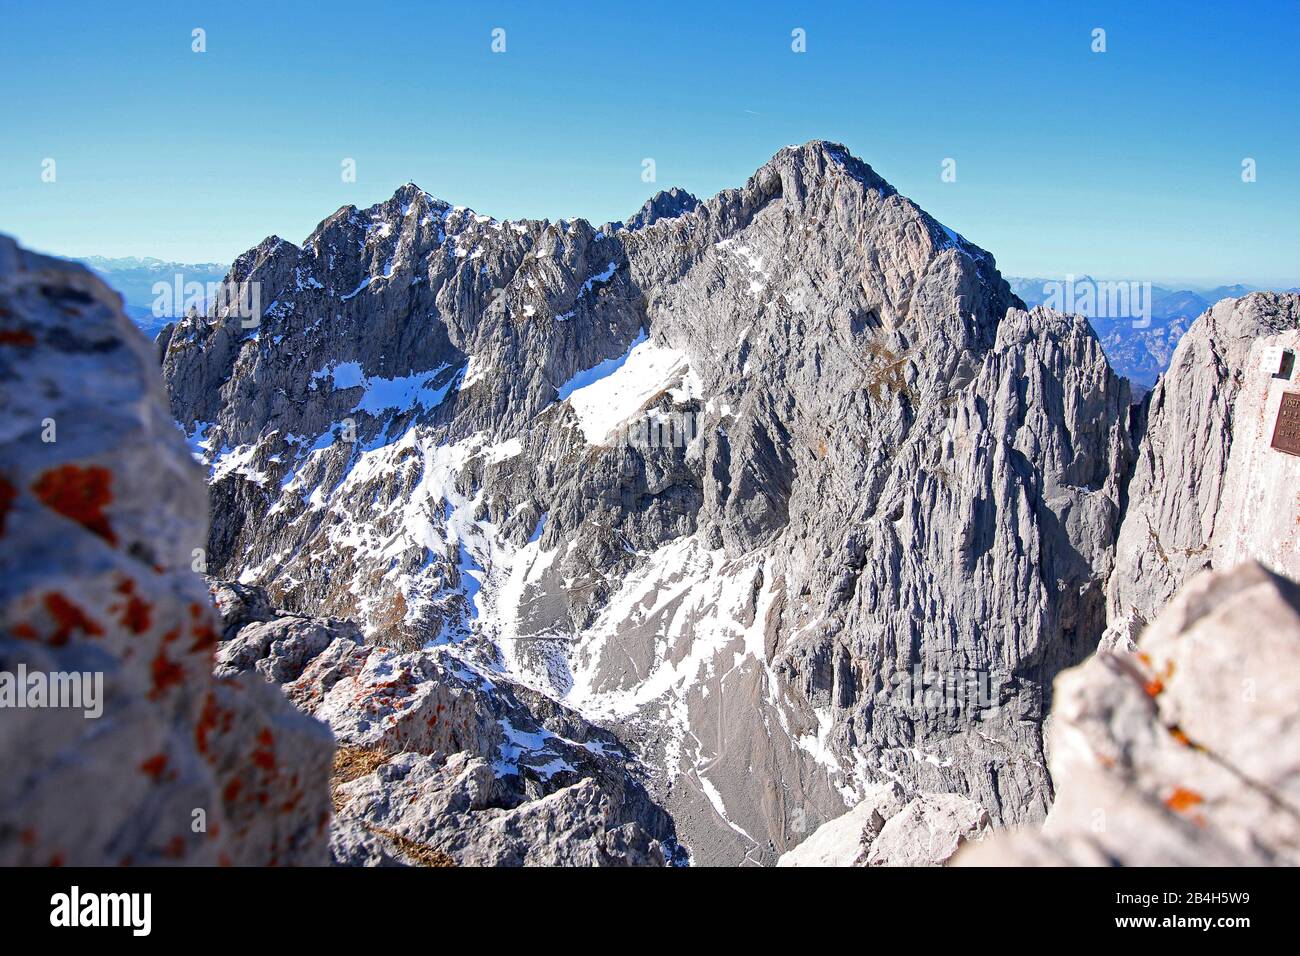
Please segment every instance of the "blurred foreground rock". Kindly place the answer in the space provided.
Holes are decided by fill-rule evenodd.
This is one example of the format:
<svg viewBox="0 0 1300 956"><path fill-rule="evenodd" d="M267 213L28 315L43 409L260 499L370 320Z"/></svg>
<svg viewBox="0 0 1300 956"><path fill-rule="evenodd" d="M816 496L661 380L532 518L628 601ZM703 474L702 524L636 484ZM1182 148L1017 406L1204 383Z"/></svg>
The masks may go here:
<svg viewBox="0 0 1300 956"><path fill-rule="evenodd" d="M1049 751L1057 797L1043 829L1003 834L957 855L956 865L1297 865L1300 853L1300 586L1250 561L1229 572L1206 572L1192 579L1140 637L1137 654L1103 652L1057 678Z"/></svg>
<svg viewBox="0 0 1300 956"><path fill-rule="evenodd" d="M202 578L190 569L206 540L207 491L169 414L153 350L122 312L119 297L82 267L24 251L0 235L0 704L0 865L321 864L328 860L330 734L327 727L294 709L279 691L252 674L224 681L211 674L219 626ZM70 692L62 698L34 696L39 683Z"/></svg>

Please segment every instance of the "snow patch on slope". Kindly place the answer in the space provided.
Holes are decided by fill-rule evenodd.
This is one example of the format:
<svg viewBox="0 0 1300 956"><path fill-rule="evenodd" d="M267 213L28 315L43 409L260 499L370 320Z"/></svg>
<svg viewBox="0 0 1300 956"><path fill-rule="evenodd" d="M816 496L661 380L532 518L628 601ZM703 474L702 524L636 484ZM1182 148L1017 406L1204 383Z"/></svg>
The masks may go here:
<svg viewBox="0 0 1300 956"><path fill-rule="evenodd" d="M454 376L438 388L431 385L449 366L444 364L438 368L393 378L366 376L358 362L347 362L328 365L313 373L309 388L316 391L320 380L330 379L334 388L339 390L362 387L366 390L352 411L375 414L392 409L406 410L417 405L427 410L438 406L444 401L454 382Z"/></svg>
<svg viewBox="0 0 1300 956"><path fill-rule="evenodd" d="M701 383L690 367L684 352L650 342L643 330L623 357L610 360L577 375L559 389L561 399L567 400L577 417L586 441L592 445L603 441L613 429L631 417L660 392L669 391L675 401L681 402L700 397Z"/></svg>

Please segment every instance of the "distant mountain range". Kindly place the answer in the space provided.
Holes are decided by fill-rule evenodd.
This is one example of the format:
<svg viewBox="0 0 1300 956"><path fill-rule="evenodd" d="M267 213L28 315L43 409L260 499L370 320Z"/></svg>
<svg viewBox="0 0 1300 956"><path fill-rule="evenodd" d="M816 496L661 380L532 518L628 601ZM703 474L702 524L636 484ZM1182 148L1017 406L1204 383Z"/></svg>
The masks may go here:
<svg viewBox="0 0 1300 956"><path fill-rule="evenodd" d="M1088 308L1079 308L1089 319L1102 343L1111 365L1138 386L1140 392L1153 387L1158 377L1168 366L1175 348L1192 321L1221 299L1238 298L1254 291L1300 291L1296 289L1263 290L1259 287L1242 284L1222 285L1204 289L1175 289L1151 283L1148 302L1146 291L1142 292L1142 303L1150 306L1149 316L1133 314L1102 316L1090 314ZM1006 277L1012 289L1029 307L1045 304L1062 307L1051 299L1064 282L1064 278ZM1073 277L1073 286L1079 290L1086 285L1111 282L1084 275Z"/></svg>
<svg viewBox="0 0 1300 956"><path fill-rule="evenodd" d="M179 275L182 289L187 283L221 283L228 271L230 265L219 263L183 263L163 260L151 257L131 257L113 258L98 256L91 256L75 260L86 265L123 296L127 314L151 338L165 325L178 316L169 313L174 309L161 310L154 308L160 294L155 289L158 283L166 283L169 288L174 289Z"/></svg>
<svg viewBox="0 0 1300 956"><path fill-rule="evenodd" d="M1165 319L1191 316L1195 317L1222 298L1237 298L1254 291L1296 291L1295 289L1281 290L1266 290L1262 287L1243 284L1222 285L1203 289L1175 289L1152 282L1151 287L1153 319ZM1032 306L1042 304L1049 298L1053 284L1065 281L1065 277L1046 278L1040 277L1010 277L1006 280L1026 304ZM1073 277L1076 286L1087 282L1118 281L1114 280L1100 280L1087 275ZM1117 280L1119 281L1145 281L1139 280Z"/></svg>

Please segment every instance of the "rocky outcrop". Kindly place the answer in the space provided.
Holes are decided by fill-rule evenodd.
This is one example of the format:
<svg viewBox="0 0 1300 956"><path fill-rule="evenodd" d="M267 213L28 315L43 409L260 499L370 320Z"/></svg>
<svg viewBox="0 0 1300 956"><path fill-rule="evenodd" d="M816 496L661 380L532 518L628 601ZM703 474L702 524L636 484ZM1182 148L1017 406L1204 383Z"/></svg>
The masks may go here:
<svg viewBox="0 0 1300 956"><path fill-rule="evenodd" d="M685 862L670 818L650 799L641 780L644 773L617 739L547 698L435 647L406 653L364 643L359 628L347 621L314 619L273 609L261 588L217 582L213 589L227 621L248 618L221 643L216 655L217 674L258 673L272 684L283 684L286 695L304 712L328 723L340 745L331 788L336 813L330 830L333 861L340 865L665 865Z"/></svg>
<svg viewBox="0 0 1300 956"><path fill-rule="evenodd" d="M221 637L223 641L233 638L245 625L256 622L272 621L279 613L263 588L231 582L212 581L209 588L214 606L218 613L221 624Z"/></svg>
<svg viewBox="0 0 1300 956"><path fill-rule="evenodd" d="M1002 835L959 854L956 863L974 865L1053 865L1228 866L1300 864L1300 586L1250 561L1229 572L1204 572L1192 579L1140 637L1137 652L1102 653L1057 678L1050 753L1057 798L1042 830Z"/></svg>
<svg viewBox="0 0 1300 956"><path fill-rule="evenodd" d="M841 815L875 784L895 778L910 791L963 794L1001 823L1041 818L1051 798L1039 727L1052 675L1089 655L1101 634L1130 447L1128 386L1111 372L1086 320L1021 308L988 254L931 218L840 146L819 142L782 150L744 185L697 204L660 198L631 228L571 222L502 222L448 205L409 185L370 210L341 209L299 247L272 237L234 263L229 288L259 283L261 312L249 322L228 306L178 322L163 358L174 413L212 470L211 571L262 586L289 612L356 620L371 643L409 652L433 642L481 673L502 673L613 731L653 773L647 783L701 863L771 862L818 824Z"/></svg>
<svg viewBox="0 0 1300 956"><path fill-rule="evenodd" d="M640 210L625 222L626 229L634 230L661 220L676 218L699 207L700 201L690 193L673 186L668 190L659 192L644 204Z"/></svg>
<svg viewBox="0 0 1300 956"><path fill-rule="evenodd" d="M888 820L872 842L867 858L867 866L939 866L944 864L966 843L983 839L989 829L990 819L986 811L957 794L929 794L915 798Z"/></svg>
<svg viewBox="0 0 1300 956"><path fill-rule="evenodd" d="M360 641L359 630L351 622L323 621L290 614L268 622L251 623L239 631L237 635L221 644L216 657L216 674L226 676L256 668L268 679L276 683L286 683L297 679L310 661L340 638Z"/></svg>
<svg viewBox="0 0 1300 956"><path fill-rule="evenodd" d="M1110 580L1108 602L1112 632L1119 641L1129 642L1197 571L1209 568L1225 570L1252 558L1291 578L1300 578L1300 458L1269 447L1282 395L1299 390L1294 355L1300 351L1300 295L1253 292L1240 299L1223 299L1194 323L1176 350L1172 364L1143 405L1138 425L1141 438L1134 475L1128 489L1129 506L1116 548L1116 569Z"/></svg>
<svg viewBox="0 0 1300 956"><path fill-rule="evenodd" d="M205 543L205 487L168 412L151 348L122 312L119 298L83 268L22 251L8 237L0 237L0 700L0 864L316 864L326 862L329 813L327 781L333 746L327 727L295 710L277 690L255 676L220 681L211 674L219 627L203 581L192 569Z"/></svg>
<svg viewBox="0 0 1300 956"><path fill-rule="evenodd" d="M255 669L274 684L286 684L300 677L309 663L338 639L348 643L361 643L361 632L353 622L333 619L318 619L282 612L274 608L263 588L218 581L211 590L222 621L222 637L215 655L215 673L219 676L231 676Z"/></svg>
<svg viewBox="0 0 1300 956"><path fill-rule="evenodd" d="M374 755L375 770L335 788L340 827L359 825L376 834L434 850L463 865L659 865L682 861L671 819L648 797L636 761L611 734L590 725L578 715L508 681L479 672L458 659L433 649L402 654L340 640L311 664L301 678L286 689L293 700L331 725L342 745ZM373 864L374 855L353 850L337 862Z"/></svg>
<svg viewBox="0 0 1300 956"><path fill-rule="evenodd" d="M336 848L337 862L349 865L380 865L394 840L397 854L411 844L443 853L460 865L499 866L660 866L667 862L663 846L633 821L621 822L617 806L595 779L587 777L531 800L503 806L495 784L496 776L490 763L462 752L447 758L403 752L370 775L340 788L341 822L345 827L356 821L379 838L376 846L348 853Z"/></svg>
<svg viewBox="0 0 1300 956"><path fill-rule="evenodd" d="M300 706L329 723L341 745L371 755L375 769L335 787L338 827L361 827L379 836L381 847L395 840L432 850L462 865L661 865L683 861L672 820L647 794L642 769L616 738L570 711L507 680L478 671L456 657L434 649L402 654L340 640L313 661L287 692ZM382 856L353 847L336 862L367 865L382 861Z"/></svg>
<svg viewBox="0 0 1300 956"><path fill-rule="evenodd" d="M846 814L821 826L796 847L782 855L776 866L942 866L967 842L983 840L990 831L989 814L969 800L956 794L922 794L911 797L894 781L869 789L865 798Z"/></svg>

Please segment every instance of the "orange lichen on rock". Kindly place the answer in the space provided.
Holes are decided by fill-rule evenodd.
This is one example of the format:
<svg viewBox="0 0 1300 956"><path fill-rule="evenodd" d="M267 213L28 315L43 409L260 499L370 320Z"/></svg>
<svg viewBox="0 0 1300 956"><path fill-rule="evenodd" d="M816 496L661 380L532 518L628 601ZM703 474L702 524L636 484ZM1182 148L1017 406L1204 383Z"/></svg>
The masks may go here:
<svg viewBox="0 0 1300 956"><path fill-rule="evenodd" d="M168 756L164 753L159 753L144 761L140 766L141 771L150 777L156 782L160 780L165 769L168 763Z"/></svg>
<svg viewBox="0 0 1300 956"><path fill-rule="evenodd" d="M213 731L218 729L220 720L223 713L214 696L210 691L205 698L202 710L195 727L195 741L197 750L202 754L207 754L209 747L209 734Z"/></svg>
<svg viewBox="0 0 1300 956"><path fill-rule="evenodd" d="M117 591L125 596L126 600L125 605L120 607L120 622L124 628L138 635L146 632L151 624L151 606L135 594L133 581L126 579L118 586Z"/></svg>
<svg viewBox="0 0 1300 956"><path fill-rule="evenodd" d="M161 648L151 664L153 685L149 695L150 699L159 699L170 687L179 685L183 680L185 675L184 670L180 665L168 659L165 651Z"/></svg>
<svg viewBox="0 0 1300 956"><path fill-rule="evenodd" d="M76 630L89 637L98 637L104 634L103 628L86 614L81 608L58 592L49 592L44 599L44 605L55 623L55 628L46 642L53 646L64 646Z"/></svg>
<svg viewBox="0 0 1300 956"><path fill-rule="evenodd" d="M1185 812L1195 806L1204 802L1204 798L1194 791L1181 787L1176 787L1173 791L1164 801L1165 806L1176 812Z"/></svg>
<svg viewBox="0 0 1300 956"><path fill-rule="evenodd" d="M0 333L0 345L16 347L32 347L38 342L30 331L23 329L2 329Z"/></svg>
<svg viewBox="0 0 1300 956"><path fill-rule="evenodd" d="M268 728L263 728L257 738L259 746L252 754L251 759L256 766L268 771L274 771L276 766L273 735Z"/></svg>
<svg viewBox="0 0 1300 956"><path fill-rule="evenodd" d="M32 491L45 506L76 522L113 545L117 545L117 538L102 510L112 501L112 473L101 466L82 467L69 464L45 471L32 487Z"/></svg>
<svg viewBox="0 0 1300 956"><path fill-rule="evenodd" d="M189 653L211 652L219 642L218 634L213 626L210 616L205 615L203 606L197 603L191 602L189 606L189 612L192 622L192 635L194 639L189 649Z"/></svg>

